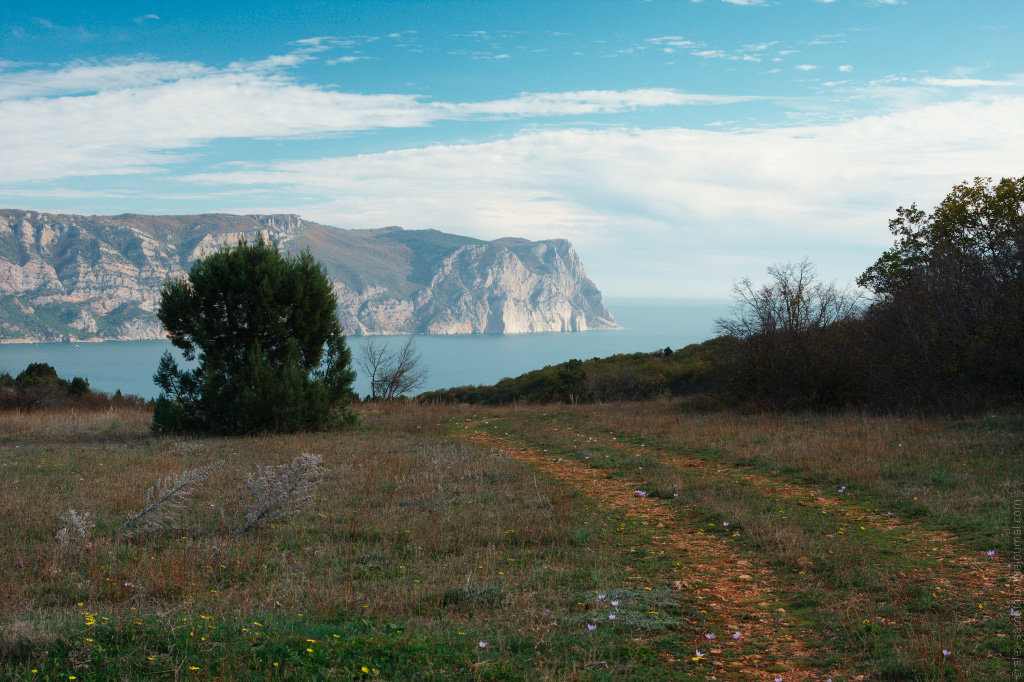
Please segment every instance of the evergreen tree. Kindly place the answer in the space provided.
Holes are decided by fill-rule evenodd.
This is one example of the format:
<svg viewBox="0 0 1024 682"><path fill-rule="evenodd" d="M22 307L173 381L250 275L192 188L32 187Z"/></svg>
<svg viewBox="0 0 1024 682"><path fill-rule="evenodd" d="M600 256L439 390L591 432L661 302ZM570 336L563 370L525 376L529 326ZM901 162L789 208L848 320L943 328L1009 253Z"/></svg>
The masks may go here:
<svg viewBox="0 0 1024 682"><path fill-rule="evenodd" d="M283 255L260 237L254 242L241 241L195 262L187 277L164 284L157 314L174 346L180 349L185 360L197 364L193 369L180 369L170 353L165 353L153 378L162 390L155 407L153 427L156 431L236 434L309 430L341 426L355 419L347 407L353 398L351 356L335 313L337 302L324 268L306 251L296 256Z"/></svg>

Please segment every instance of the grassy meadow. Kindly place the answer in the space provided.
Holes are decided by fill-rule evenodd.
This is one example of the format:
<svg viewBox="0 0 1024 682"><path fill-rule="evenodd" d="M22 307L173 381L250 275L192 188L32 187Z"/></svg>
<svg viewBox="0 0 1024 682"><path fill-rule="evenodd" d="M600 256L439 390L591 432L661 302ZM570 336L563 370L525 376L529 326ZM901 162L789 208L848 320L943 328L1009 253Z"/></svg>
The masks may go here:
<svg viewBox="0 0 1024 682"><path fill-rule="evenodd" d="M16 680L263 679L842 680L983 680L1009 677L1022 645L1021 574L1013 543L1014 507L1023 497L1024 418L1010 413L966 419L685 412L676 401L477 408L405 403L360 406L360 426L349 432L242 438L187 439L151 436L145 409L3 413L0 429L0 678ZM297 514L232 538L248 501L240 483L258 466L285 464L304 452L320 455L327 473L313 502ZM120 525L146 505L146 491L163 478L221 461L178 518L161 531L129 537ZM88 515L83 533L56 539L71 510Z"/></svg>

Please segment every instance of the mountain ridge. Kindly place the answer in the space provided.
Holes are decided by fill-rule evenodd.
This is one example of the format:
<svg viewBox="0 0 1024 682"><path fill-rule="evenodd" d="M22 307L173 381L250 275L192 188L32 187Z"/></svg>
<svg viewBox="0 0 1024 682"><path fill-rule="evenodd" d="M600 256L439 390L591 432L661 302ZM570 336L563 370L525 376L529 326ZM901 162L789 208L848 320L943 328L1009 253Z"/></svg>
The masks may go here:
<svg viewBox="0 0 1024 682"><path fill-rule="evenodd" d="M308 248L327 270L339 299L338 316L347 335L395 334L526 333L619 328L596 287L589 279L571 243L561 239L534 241L511 237L488 241L433 230L407 230L396 225L368 230L346 230L308 221L295 214L205 214L158 216L128 213L110 216L62 214L0 208L0 342L127 340L162 338L162 330L154 314L164 280L185 275L192 262L223 245L260 235L291 253Z"/></svg>

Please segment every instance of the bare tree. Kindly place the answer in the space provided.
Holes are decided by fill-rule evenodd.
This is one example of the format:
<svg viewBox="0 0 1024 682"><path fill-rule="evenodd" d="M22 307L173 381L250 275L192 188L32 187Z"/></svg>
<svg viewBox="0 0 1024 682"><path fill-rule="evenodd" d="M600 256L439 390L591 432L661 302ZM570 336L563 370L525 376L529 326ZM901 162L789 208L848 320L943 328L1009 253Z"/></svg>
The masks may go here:
<svg viewBox="0 0 1024 682"><path fill-rule="evenodd" d="M824 328L833 323L855 317L861 310L861 299L857 293L818 281L814 265L806 259L800 262L777 265L768 268L770 283L756 290L750 279L746 278L734 285L733 291L736 304L731 317L718 320L716 324L720 333L742 340L757 336L774 336L780 334L807 333Z"/></svg>
<svg viewBox="0 0 1024 682"><path fill-rule="evenodd" d="M723 356L726 391L740 401L770 407L801 408L843 404L859 389L854 365L852 336L861 310L860 299L856 292L820 282L811 261L772 266L768 270L769 282L757 289L748 278L734 286L735 305L731 316L717 321L718 332L735 340Z"/></svg>
<svg viewBox="0 0 1024 682"><path fill-rule="evenodd" d="M428 377L428 369L423 365L421 356L416 348L411 336L399 350L391 351L385 344L370 340L362 348L356 364L369 375L371 390L371 399L391 400L421 387Z"/></svg>

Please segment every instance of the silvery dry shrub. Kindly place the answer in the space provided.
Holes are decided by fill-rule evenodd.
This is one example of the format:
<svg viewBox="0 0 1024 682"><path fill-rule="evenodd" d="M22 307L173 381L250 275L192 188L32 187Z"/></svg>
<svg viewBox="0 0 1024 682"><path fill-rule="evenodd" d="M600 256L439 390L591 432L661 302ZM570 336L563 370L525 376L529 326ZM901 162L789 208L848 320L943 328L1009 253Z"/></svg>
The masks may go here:
<svg viewBox="0 0 1024 682"><path fill-rule="evenodd" d="M259 466L256 471L247 474L243 486L243 495L247 492L253 501L245 507L243 523L233 531L232 536L237 537L260 525L293 516L311 502L326 472L321 463L323 457L303 452L289 464L273 466Z"/></svg>
<svg viewBox="0 0 1024 682"><path fill-rule="evenodd" d="M190 497L206 480L211 472L222 465L225 461L221 460L205 466L187 470L175 476L168 476L161 480L147 490L146 506L122 525L129 536L137 536L157 532L175 527L176 518L183 512Z"/></svg>
<svg viewBox="0 0 1024 682"><path fill-rule="evenodd" d="M66 515L60 518L63 524L56 534L56 539L61 549L69 547L72 542L77 540L81 541L85 541L89 532L95 525L91 518L91 513L85 512L80 513L71 508Z"/></svg>

